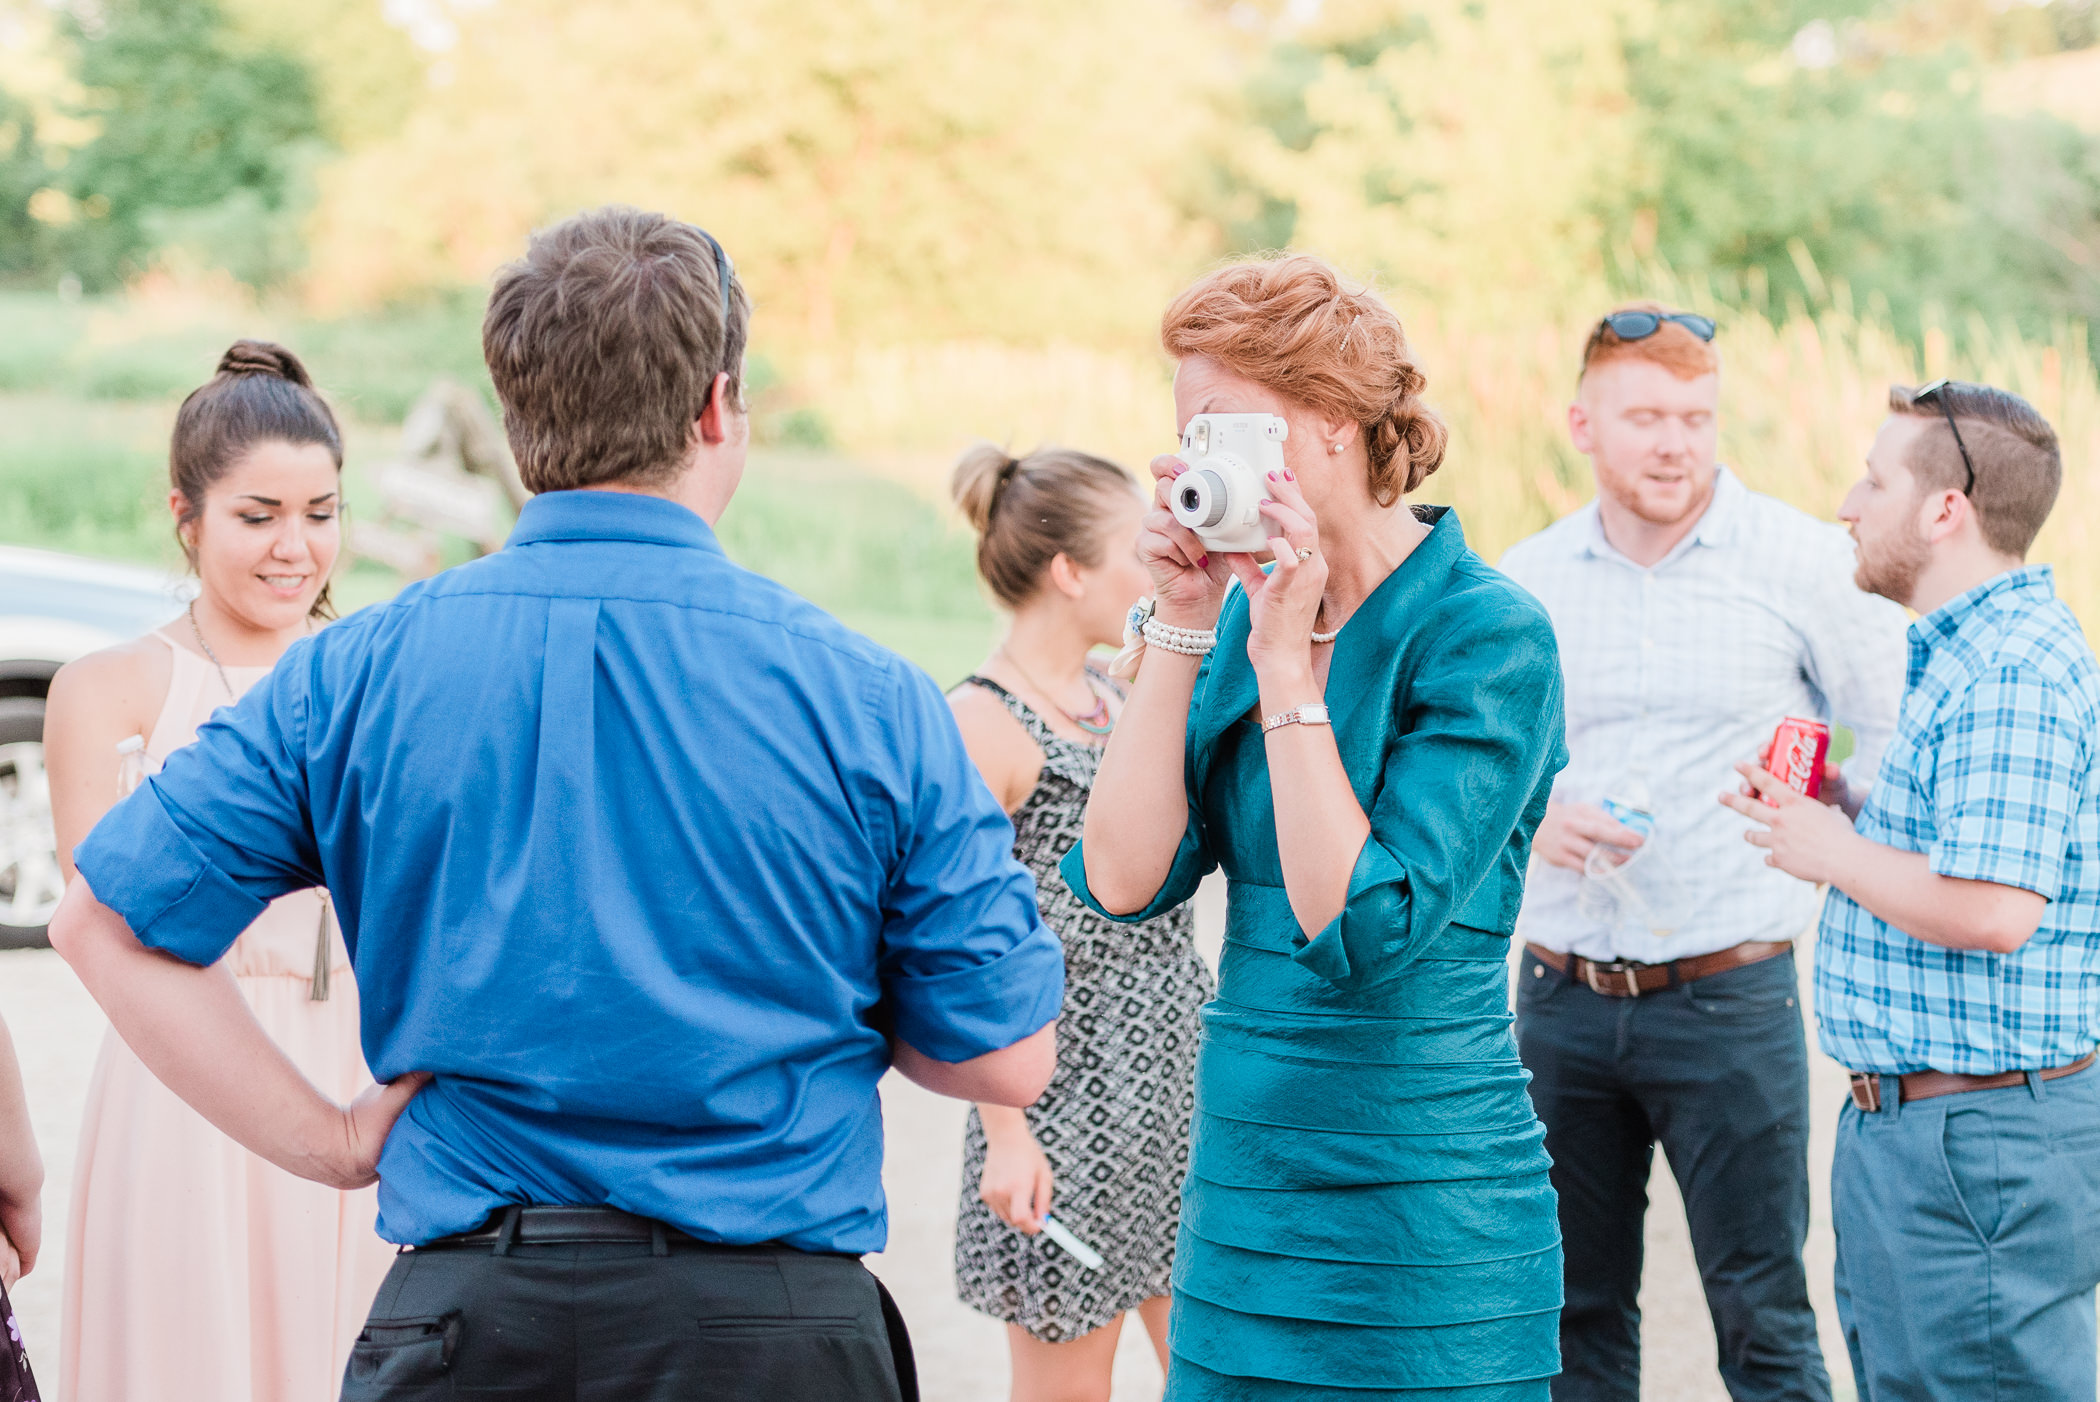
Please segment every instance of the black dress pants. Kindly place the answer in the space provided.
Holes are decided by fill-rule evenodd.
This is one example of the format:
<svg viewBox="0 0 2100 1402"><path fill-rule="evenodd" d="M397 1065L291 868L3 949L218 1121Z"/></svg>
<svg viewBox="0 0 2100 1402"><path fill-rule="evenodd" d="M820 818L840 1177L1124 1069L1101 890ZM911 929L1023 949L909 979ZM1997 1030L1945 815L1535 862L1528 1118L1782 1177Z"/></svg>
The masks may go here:
<svg viewBox="0 0 2100 1402"><path fill-rule="evenodd" d="M456 1398L495 1402L907 1402L879 1285L856 1257L807 1253L780 1246L727 1247L672 1240L658 1255L649 1243L514 1244L501 1255L485 1245L402 1252L384 1283L346 1369L342 1402L429 1402Z"/></svg>
<svg viewBox="0 0 2100 1402"><path fill-rule="evenodd" d="M1802 1259L1810 1208L1807 1168L1808 1064L1795 961L1789 954L1637 998L1604 997L1526 954L1518 963L1517 1032L1536 1110L1544 1123L1564 1242L1567 1292L1561 1327L1563 1373L1551 1384L1553 1402L1637 1402L1640 1393L1639 1288L1644 1252L1644 1218L1654 1145L1661 1142L1685 1202L1690 1236L1717 1339L1720 1375L1734 1402L1830 1402L1830 1385L1820 1350Z"/></svg>

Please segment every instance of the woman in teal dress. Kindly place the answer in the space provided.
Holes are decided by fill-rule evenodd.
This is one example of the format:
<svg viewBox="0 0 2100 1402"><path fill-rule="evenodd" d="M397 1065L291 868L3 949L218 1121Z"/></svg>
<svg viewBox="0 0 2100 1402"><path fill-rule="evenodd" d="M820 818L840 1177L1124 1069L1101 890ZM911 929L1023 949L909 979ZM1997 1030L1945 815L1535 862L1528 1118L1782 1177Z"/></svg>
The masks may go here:
<svg viewBox="0 0 2100 1402"><path fill-rule="evenodd" d="M1062 870L1080 898L1114 919L1145 920L1187 899L1214 866L1230 880L1218 997L1204 1009L1191 1154L1173 1281L1169 1402L1221 1399L1544 1399L1557 1362L1562 1260L1547 1158L1511 1030L1506 961L1532 835L1564 757L1560 669L1543 608L1468 550L1455 515L1403 500L1441 461L1445 431L1420 398L1423 381L1391 309L1317 259L1299 255L1225 267L1194 284L1166 313L1162 340L1175 361L1177 414L1266 413L1286 419L1285 468L1266 486L1273 567L1210 549L1162 509L1149 515L1141 546L1157 590L1138 677L1100 768L1082 834ZM1164 481L1186 468L1166 457L1153 470Z"/></svg>

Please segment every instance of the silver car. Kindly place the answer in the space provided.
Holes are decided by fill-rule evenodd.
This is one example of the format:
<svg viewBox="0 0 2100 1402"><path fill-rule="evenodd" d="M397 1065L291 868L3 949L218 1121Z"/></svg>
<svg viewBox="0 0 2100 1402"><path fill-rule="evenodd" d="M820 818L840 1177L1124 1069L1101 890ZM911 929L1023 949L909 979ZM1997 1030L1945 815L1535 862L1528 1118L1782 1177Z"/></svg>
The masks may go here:
<svg viewBox="0 0 2100 1402"><path fill-rule="evenodd" d="M44 930L63 892L43 756L45 698L53 676L61 665L89 652L139 636L179 614L192 587L170 575L144 568L34 549L0 546L0 948L44 943Z"/></svg>

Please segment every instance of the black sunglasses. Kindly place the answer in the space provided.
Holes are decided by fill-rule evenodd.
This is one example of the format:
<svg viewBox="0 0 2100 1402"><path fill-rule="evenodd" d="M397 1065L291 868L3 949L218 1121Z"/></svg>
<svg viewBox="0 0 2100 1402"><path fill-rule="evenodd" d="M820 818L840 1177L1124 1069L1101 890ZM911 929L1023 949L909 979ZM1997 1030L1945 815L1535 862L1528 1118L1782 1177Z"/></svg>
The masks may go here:
<svg viewBox="0 0 2100 1402"><path fill-rule="evenodd" d="M706 240L713 252L717 269L718 289L722 302L723 331L725 344L727 340L731 298L731 290L735 273L733 264L719 240L704 228L690 226Z"/></svg>
<svg viewBox="0 0 2100 1402"><path fill-rule="evenodd" d="M1942 377L1920 388L1910 395L1913 404L1930 403L1940 408L1953 435L1966 469L1967 479L1964 491L1964 496L1972 496L1976 477L1974 464L1960 433L1953 412L1943 392L1958 383Z"/></svg>
<svg viewBox="0 0 2100 1402"><path fill-rule="evenodd" d="M1712 341L1716 333L1716 323L1711 319L1697 314L1681 312L1660 313L1641 310L1626 310L1607 315L1599 322L1599 330L1608 329L1622 341L1638 341L1655 335L1666 322L1681 326L1703 341Z"/></svg>

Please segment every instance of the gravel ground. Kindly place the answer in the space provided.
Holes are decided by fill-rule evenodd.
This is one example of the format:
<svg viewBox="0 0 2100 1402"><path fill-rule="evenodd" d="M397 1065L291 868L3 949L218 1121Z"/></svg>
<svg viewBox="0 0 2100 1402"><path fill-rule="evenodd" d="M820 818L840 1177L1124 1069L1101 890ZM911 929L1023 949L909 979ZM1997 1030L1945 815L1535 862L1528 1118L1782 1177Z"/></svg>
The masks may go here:
<svg viewBox="0 0 2100 1402"><path fill-rule="evenodd" d="M883 1086L888 1142L885 1177L890 1203L892 1248L869 1262L896 1293L915 1337L927 1402L988 1402L1005 1396L1006 1360L1002 1327L956 1302L950 1272L953 1215L959 1185L962 1108L892 1077ZM105 1021L65 966L49 951L0 952L0 1005L24 1063L34 1122L47 1166L45 1253L39 1267L13 1295L33 1360L46 1360L45 1387L53 1387L65 1215L80 1109ZM1653 1402L1726 1402L1714 1368L1714 1346L1673 1180L1659 1158L1648 1224L1648 1267L1643 1295L1645 1371L1642 1397ZM1808 1251L1811 1283L1828 1358L1840 1398L1853 1397L1830 1294L1831 1243L1827 1186L1831 1131L1844 1090L1843 1076L1833 1064L1817 1056L1814 1088L1816 1133L1811 1144L1814 1219ZM1161 1395L1161 1373L1139 1325L1130 1320L1118 1356L1115 1402L1150 1402ZM1198 917L1212 953L1222 924L1222 905L1214 892L1207 892Z"/></svg>

